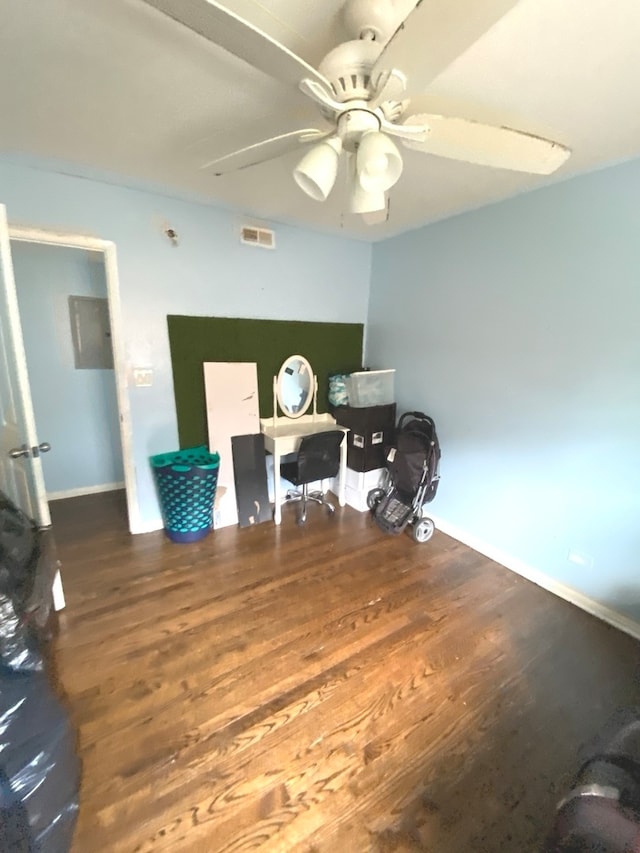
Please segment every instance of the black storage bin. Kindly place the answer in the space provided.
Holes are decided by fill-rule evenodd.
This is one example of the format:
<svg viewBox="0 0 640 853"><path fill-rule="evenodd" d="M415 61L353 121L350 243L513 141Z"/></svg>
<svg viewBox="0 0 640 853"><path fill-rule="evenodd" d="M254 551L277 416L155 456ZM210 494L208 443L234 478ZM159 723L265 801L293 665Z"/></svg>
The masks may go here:
<svg viewBox="0 0 640 853"><path fill-rule="evenodd" d="M396 415L396 403L378 406L364 407L339 406L333 408L333 414L338 424L350 429L347 438L347 466L358 473L385 467L386 461L386 449L393 443Z"/></svg>

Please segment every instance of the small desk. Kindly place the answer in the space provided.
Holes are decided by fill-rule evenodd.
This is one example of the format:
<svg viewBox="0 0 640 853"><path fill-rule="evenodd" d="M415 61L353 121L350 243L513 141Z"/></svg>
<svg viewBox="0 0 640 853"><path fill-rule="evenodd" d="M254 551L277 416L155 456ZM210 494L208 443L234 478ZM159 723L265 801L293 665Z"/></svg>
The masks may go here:
<svg viewBox="0 0 640 853"><path fill-rule="evenodd" d="M270 418L260 420L261 431L264 435L265 449L273 455L274 501L274 524L281 524L281 504L280 463L281 457L297 450L301 440L305 436L320 432L334 430L342 430L346 435L348 429L337 424L334 417L327 413L312 415L305 415L295 419L284 417ZM340 506L345 506L345 491L347 459L347 444L346 438L342 440L341 448L339 478L339 490L338 499Z"/></svg>

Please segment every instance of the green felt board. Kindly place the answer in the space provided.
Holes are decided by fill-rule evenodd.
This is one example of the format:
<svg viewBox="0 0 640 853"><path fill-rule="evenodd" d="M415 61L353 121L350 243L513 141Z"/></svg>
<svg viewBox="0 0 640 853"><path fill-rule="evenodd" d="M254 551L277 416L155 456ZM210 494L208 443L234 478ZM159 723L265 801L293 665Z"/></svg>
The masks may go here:
<svg viewBox="0 0 640 853"><path fill-rule="evenodd" d="M328 376L333 373L360 370L362 362L363 324L323 323L168 315L168 326L180 446L184 448L208 443L205 396L202 362L257 362L260 416L269 418L273 412L273 377L288 356L299 353L308 359L318 379L318 412L327 412Z"/></svg>

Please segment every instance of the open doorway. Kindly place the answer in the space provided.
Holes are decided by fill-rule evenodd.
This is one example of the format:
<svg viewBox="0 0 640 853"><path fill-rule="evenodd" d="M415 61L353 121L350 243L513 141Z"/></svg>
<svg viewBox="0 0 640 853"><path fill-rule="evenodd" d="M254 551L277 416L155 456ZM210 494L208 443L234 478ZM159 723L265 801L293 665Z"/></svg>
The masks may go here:
<svg viewBox="0 0 640 853"><path fill-rule="evenodd" d="M75 524L85 526L88 506L100 512L103 502L84 498L100 493L117 492L108 498L107 507L121 510L111 518L122 528L127 524L123 459L120 437L118 408L108 308L108 299L104 253L81 249L16 241L12 246L13 266L37 432L50 450L42 454L45 485L57 540L63 518L72 537Z"/></svg>
<svg viewBox="0 0 640 853"><path fill-rule="evenodd" d="M34 403L38 434L53 447L51 452L42 456L47 496L52 508L84 496L109 494L121 503L120 523L136 533L139 526L133 462L129 407L122 340L118 278L114 243L98 239L23 228L9 228L21 322L26 351L30 390ZM74 313L83 300L89 303L107 302L108 319L104 334L110 338L113 366L105 369L78 368L77 335L73 335ZM86 524L86 513L78 515L77 525Z"/></svg>

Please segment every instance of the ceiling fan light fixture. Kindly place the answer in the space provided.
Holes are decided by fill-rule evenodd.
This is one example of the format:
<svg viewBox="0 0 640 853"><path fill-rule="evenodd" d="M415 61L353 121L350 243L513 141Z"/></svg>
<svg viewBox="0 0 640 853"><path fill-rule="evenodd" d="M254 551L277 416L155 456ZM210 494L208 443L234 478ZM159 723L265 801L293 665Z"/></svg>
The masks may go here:
<svg viewBox="0 0 640 853"><path fill-rule="evenodd" d="M334 186L337 175L339 158L342 148L341 140L337 137L333 137L315 146L305 154L294 170L293 175L296 182L301 189L315 201L325 201Z"/></svg>
<svg viewBox="0 0 640 853"><path fill-rule="evenodd" d="M391 139L385 133L373 131L363 135L359 145L356 157L356 165L359 182L363 190L370 193L377 192L383 192L394 186L402 173L403 163L400 153Z"/></svg>
<svg viewBox="0 0 640 853"><path fill-rule="evenodd" d="M352 163L349 164L349 196L348 200L350 213L358 214L371 213L381 211L386 209L386 197L384 191L367 191L363 188L358 176L356 168L356 157L350 157Z"/></svg>
<svg viewBox="0 0 640 853"><path fill-rule="evenodd" d="M349 200L350 212L357 214L372 213L386 209L386 197L384 191L379 191L367 192L357 184Z"/></svg>

